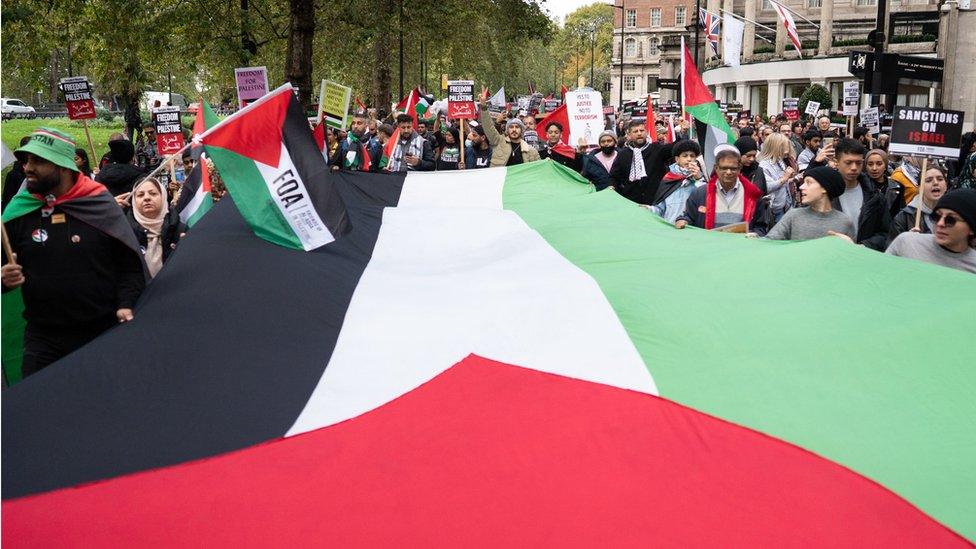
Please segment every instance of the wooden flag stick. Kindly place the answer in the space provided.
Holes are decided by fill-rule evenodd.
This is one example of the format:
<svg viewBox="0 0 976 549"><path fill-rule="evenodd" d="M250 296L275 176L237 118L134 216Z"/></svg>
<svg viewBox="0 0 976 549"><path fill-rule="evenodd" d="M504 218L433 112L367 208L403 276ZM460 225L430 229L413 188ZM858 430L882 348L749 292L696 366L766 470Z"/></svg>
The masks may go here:
<svg viewBox="0 0 976 549"><path fill-rule="evenodd" d="M466 136L465 129L465 119L460 119L460 125L459 142L458 144L460 152L460 163L464 165L464 157L465 149L464 145Z"/></svg>
<svg viewBox="0 0 976 549"><path fill-rule="evenodd" d="M0 222L0 229L2 229L2 243L3 249L6 254L8 259L8 263L14 263L13 253L8 234L6 230L5 225Z"/></svg>
<svg viewBox="0 0 976 549"><path fill-rule="evenodd" d="M928 159L926 156L923 161L919 178L919 185L918 196L920 197L920 201L924 201L924 195L923 197L925 182L925 176L927 169ZM915 222L914 228L920 231L922 208L920 203L918 208L916 209Z"/></svg>
<svg viewBox="0 0 976 549"><path fill-rule="evenodd" d="M93 164L97 167L100 162L100 158L96 154L93 143L88 126L87 119L82 119L83 125L86 136L92 156L89 165Z"/></svg>

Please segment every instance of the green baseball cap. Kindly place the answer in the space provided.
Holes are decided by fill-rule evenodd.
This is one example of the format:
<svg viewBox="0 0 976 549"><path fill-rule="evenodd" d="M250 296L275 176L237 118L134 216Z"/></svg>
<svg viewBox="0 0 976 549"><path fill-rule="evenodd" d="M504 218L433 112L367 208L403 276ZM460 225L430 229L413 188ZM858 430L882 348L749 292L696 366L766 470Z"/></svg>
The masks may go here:
<svg viewBox="0 0 976 549"><path fill-rule="evenodd" d="M14 151L16 157L23 163L22 153L31 153L62 167L75 171L79 171L74 161L76 145L74 139L69 135L53 129L41 127L35 130L31 135L27 144Z"/></svg>

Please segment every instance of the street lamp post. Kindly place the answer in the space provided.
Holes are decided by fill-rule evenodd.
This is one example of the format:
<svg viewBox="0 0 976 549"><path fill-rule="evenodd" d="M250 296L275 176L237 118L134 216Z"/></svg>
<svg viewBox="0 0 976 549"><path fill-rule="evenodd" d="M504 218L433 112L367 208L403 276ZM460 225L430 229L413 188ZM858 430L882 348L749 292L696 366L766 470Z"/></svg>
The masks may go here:
<svg viewBox="0 0 976 549"><path fill-rule="evenodd" d="M595 42L596 26L592 24L590 28L591 56L590 81L590 87L593 87L594 79L595 48Z"/></svg>
<svg viewBox="0 0 976 549"><path fill-rule="evenodd" d="M618 108L622 109L623 102L624 54L625 47L624 47L626 23L625 19L626 15L625 4L624 5L625 0L621 0L621 5L617 7L614 3L613 8L621 10L621 30L620 51L619 49L620 57L619 85L618 94Z"/></svg>

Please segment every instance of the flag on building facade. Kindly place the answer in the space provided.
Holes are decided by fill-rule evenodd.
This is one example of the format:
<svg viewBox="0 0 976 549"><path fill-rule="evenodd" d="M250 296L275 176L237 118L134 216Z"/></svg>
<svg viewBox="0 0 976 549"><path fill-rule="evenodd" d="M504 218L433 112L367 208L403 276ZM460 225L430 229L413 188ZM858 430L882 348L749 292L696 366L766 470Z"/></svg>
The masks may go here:
<svg viewBox="0 0 976 549"><path fill-rule="evenodd" d="M712 56L720 56L719 47L721 18L716 14L711 13L700 7L698 20L699 25L712 52Z"/></svg>
<svg viewBox="0 0 976 549"><path fill-rule="evenodd" d="M776 11L781 23L785 28L788 38L794 46L800 58L802 58L802 45L798 35L796 24L789 10L782 4L774 0L769 0Z"/></svg>

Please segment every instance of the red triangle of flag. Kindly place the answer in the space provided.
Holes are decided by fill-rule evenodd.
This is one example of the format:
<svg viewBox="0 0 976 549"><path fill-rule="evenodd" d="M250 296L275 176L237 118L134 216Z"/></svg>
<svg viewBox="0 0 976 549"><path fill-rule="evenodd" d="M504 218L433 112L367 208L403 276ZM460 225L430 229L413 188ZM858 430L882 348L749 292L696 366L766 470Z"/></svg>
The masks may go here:
<svg viewBox="0 0 976 549"><path fill-rule="evenodd" d="M684 45L683 54L684 58L682 78L683 94L685 107L690 107L715 101L712 95L704 84L690 53L688 48Z"/></svg>
<svg viewBox="0 0 976 549"><path fill-rule="evenodd" d="M288 106L294 94L290 88L283 89L253 104L236 116L213 128L203 140L205 145L223 148L266 165L277 166L280 158L282 143L283 125Z"/></svg>

